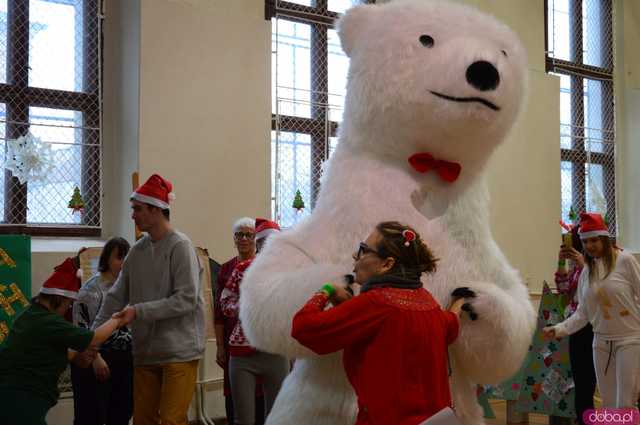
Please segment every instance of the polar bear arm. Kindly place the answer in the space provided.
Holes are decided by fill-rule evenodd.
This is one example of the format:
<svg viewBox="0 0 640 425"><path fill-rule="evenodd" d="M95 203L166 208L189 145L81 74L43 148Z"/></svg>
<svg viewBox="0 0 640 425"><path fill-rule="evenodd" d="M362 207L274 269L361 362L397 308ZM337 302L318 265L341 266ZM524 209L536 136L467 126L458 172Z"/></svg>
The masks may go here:
<svg viewBox="0 0 640 425"><path fill-rule="evenodd" d="M391 307L376 302L374 293L365 293L342 303L335 307L324 311L328 299L325 294L317 294L294 316L291 336L317 354L326 354L338 351L367 339L374 335L380 328L390 312Z"/></svg>
<svg viewBox="0 0 640 425"><path fill-rule="evenodd" d="M471 304L478 315L478 320L472 321L466 319L462 320L459 337L452 346L452 354L456 359L456 363L463 371L464 375L474 382L484 384L497 384L509 378L520 369L530 345L535 327L536 315L526 293L526 287L514 288L510 293L492 283L464 283L478 295Z"/></svg>
<svg viewBox="0 0 640 425"><path fill-rule="evenodd" d="M291 337L291 328L293 316L325 282L337 282L353 267L349 264L334 264L326 262L315 263L284 239L278 237L274 237L256 258L245 274L240 297L240 316L245 334L253 346L262 351L281 354L290 358L307 357L314 354Z"/></svg>

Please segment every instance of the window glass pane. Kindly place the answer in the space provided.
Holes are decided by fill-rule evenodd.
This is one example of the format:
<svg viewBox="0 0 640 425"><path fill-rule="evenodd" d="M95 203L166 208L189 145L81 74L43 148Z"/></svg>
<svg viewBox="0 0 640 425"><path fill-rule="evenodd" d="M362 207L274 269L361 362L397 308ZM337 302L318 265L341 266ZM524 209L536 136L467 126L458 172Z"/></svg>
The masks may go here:
<svg viewBox="0 0 640 425"><path fill-rule="evenodd" d="M570 60L570 31L569 0L549 0L548 11L548 47L550 51L549 56L560 59L566 60Z"/></svg>
<svg viewBox="0 0 640 425"><path fill-rule="evenodd" d="M275 168L275 173L272 172L273 184L275 191L274 195L279 209L274 212L275 219L282 227L289 227L296 223L310 213L311 191L311 151L310 138L308 134L281 132L272 132L272 151L275 155L275 166L272 158L272 169ZM305 205L305 209L298 211L292 206L297 189L299 190Z"/></svg>
<svg viewBox="0 0 640 425"><path fill-rule="evenodd" d="M3 102L0 106L0 164L4 164L6 157L6 106ZM4 205L5 171L4 167L0 167L0 222L4 222Z"/></svg>
<svg viewBox="0 0 640 425"><path fill-rule="evenodd" d="M594 152L603 152L603 143L605 139L605 133L603 130L603 100L604 95L603 91L604 87L601 81L584 78L584 105L585 149Z"/></svg>
<svg viewBox="0 0 640 425"><path fill-rule="evenodd" d="M316 0L285 0L291 3L293 3L306 6L313 6L312 2ZM277 3L278 0L276 0Z"/></svg>
<svg viewBox="0 0 640 425"><path fill-rule="evenodd" d="M348 9L355 5L356 5L362 2L358 0L328 0L328 9L335 12L340 13L344 13Z"/></svg>
<svg viewBox="0 0 640 425"><path fill-rule="evenodd" d="M328 30L328 68L329 106L329 119L332 121L341 121L344 105L344 100L346 93L347 76L349 64L349 60L342 50L336 30Z"/></svg>
<svg viewBox="0 0 640 425"><path fill-rule="evenodd" d="M7 55L7 0L0 0L0 83L6 83Z"/></svg>
<svg viewBox="0 0 640 425"><path fill-rule="evenodd" d="M585 165L585 169L587 181L586 188L586 197L587 211L592 212L597 212L605 215L607 211L604 188L603 169L602 165L598 164L589 163Z"/></svg>
<svg viewBox="0 0 640 425"><path fill-rule="evenodd" d="M272 55L272 74L276 76L272 83L273 112L282 115L291 115L305 117L310 117L311 113L310 102L310 65L311 61L310 52L310 25L292 22L282 19L273 19L273 26Z"/></svg>
<svg viewBox="0 0 640 425"><path fill-rule="evenodd" d="M83 0L29 0L30 17L29 40L29 86L72 91L83 91Z"/></svg>
<svg viewBox="0 0 640 425"><path fill-rule="evenodd" d="M572 206L573 200L572 174L573 168L573 164L568 161L561 161L561 198L562 220L566 222L566 223L570 223L569 213Z"/></svg>
<svg viewBox="0 0 640 425"><path fill-rule="evenodd" d="M610 25L604 21L604 5L602 0L582 0L583 24L583 63L589 65L600 67L606 67L605 59L612 47L605 43L603 30L606 28L607 32L611 31Z"/></svg>
<svg viewBox="0 0 640 425"><path fill-rule="evenodd" d="M561 148L566 149L571 149L572 121L571 94L571 79L568 75L558 74L553 74L560 77L560 102L561 144Z"/></svg>
<svg viewBox="0 0 640 425"><path fill-rule="evenodd" d="M68 206L69 202L73 196L75 187L82 188L81 172L82 168L82 113L76 111L31 107L29 110L30 132L44 142L50 144L53 153L54 167L44 181L30 182L28 186L28 200L27 223L76 224L81 223L81 214L73 212Z"/></svg>

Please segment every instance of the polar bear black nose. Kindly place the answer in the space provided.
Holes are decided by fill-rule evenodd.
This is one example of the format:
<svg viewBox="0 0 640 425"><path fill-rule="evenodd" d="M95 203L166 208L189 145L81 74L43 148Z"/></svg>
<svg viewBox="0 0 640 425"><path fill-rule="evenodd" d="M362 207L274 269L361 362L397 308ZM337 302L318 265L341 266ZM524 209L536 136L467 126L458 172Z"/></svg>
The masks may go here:
<svg viewBox="0 0 640 425"><path fill-rule="evenodd" d="M498 86L500 81L500 77L497 70L491 63L484 61L478 61L473 63L467 68L466 75L467 81L474 87L481 91L495 90Z"/></svg>

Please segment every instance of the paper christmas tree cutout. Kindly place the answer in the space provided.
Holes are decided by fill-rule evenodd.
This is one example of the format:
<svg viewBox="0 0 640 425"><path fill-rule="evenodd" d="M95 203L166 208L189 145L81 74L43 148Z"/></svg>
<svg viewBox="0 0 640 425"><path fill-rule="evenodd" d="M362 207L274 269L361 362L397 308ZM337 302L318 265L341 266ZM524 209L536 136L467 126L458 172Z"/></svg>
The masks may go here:
<svg viewBox="0 0 640 425"><path fill-rule="evenodd" d="M16 268L16 264L15 262L8 254L4 249L0 248L0 266L6 266L10 268Z"/></svg>
<svg viewBox="0 0 640 425"><path fill-rule="evenodd" d="M557 340L546 340L542 334L542 329L546 326L559 323L564 319L564 312L569 301L566 295L553 294L548 284L544 281L543 292L538 313L537 327L527 356L519 372L509 380L497 386L483 386L478 389L478 401L485 411L485 418L494 416L487 398L493 398L516 401L515 408L516 412L538 413L554 416L571 418L575 416L574 403L574 385L569 359L568 338Z"/></svg>
<svg viewBox="0 0 640 425"><path fill-rule="evenodd" d="M292 207L298 211L300 211L305 208L305 205L300 191L298 190L297 189L294 199Z"/></svg>
<svg viewBox="0 0 640 425"><path fill-rule="evenodd" d="M73 193L71 200L69 201L68 208L72 209L74 213L78 212L82 213L85 207L85 204L80 192L79 188L76 186Z"/></svg>

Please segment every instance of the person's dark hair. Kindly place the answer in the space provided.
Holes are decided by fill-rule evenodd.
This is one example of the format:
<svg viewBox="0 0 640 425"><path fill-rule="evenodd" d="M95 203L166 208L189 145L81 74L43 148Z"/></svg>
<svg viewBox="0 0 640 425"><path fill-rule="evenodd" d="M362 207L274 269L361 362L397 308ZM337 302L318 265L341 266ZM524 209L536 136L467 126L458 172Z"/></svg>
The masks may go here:
<svg viewBox="0 0 640 425"><path fill-rule="evenodd" d="M602 258L604 262L606 272L605 276L598 276L599 279L604 279L612 272L615 267L617 256L616 248L611 238L607 236L602 235L598 237L602 243L603 247L603 253ZM589 255L585 251L585 260L589 268L589 277L590 279L594 278L596 271L595 259Z"/></svg>
<svg viewBox="0 0 640 425"><path fill-rule="evenodd" d="M390 273L404 278L415 279L419 279L423 273L432 273L436 271L436 263L439 261L423 241L420 235L412 227L393 221L379 223L376 227L377 231L382 235L382 239L378 245L378 252L382 257L393 257L396 261L394 266ZM412 231L415 235L415 239L409 242L409 246L405 245L406 240L402 233L406 230Z"/></svg>
<svg viewBox="0 0 640 425"><path fill-rule="evenodd" d="M122 259L126 256L130 248L130 244L124 238L118 237L114 237L109 240L105 245L100 255L98 267L98 271L102 273L109 271L109 260L111 255L114 250L117 250L117 256Z"/></svg>
<svg viewBox="0 0 640 425"><path fill-rule="evenodd" d="M150 209L156 209L160 210L165 218L166 219L169 221L170 221L170 209L163 209L154 205L143 203Z"/></svg>
<svg viewBox="0 0 640 425"><path fill-rule="evenodd" d="M575 250L584 255L584 251L583 247L579 233L579 226L575 226L571 229L572 239L572 246Z"/></svg>
<svg viewBox="0 0 640 425"><path fill-rule="evenodd" d="M40 293L34 298L34 302L45 301L52 310L56 310L61 306L64 301L66 297L60 295Z"/></svg>

